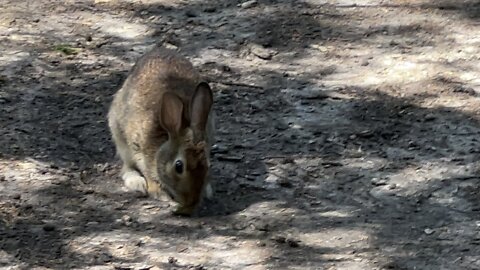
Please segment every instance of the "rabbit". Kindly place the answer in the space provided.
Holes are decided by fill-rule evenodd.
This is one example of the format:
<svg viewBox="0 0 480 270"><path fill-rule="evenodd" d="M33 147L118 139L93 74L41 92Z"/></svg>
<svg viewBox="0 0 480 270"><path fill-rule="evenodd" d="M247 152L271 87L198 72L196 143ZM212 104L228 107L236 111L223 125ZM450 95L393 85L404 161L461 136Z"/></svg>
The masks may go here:
<svg viewBox="0 0 480 270"><path fill-rule="evenodd" d="M141 192L154 198L162 198L165 194L179 204L174 213L182 215L191 215L201 202L204 197L211 198L213 193L210 183L210 150L213 142L214 122L212 109L213 101L213 93L208 83L202 81L199 74L188 60L172 50L156 46L137 61L121 88L114 96L108 115L108 123L118 154L123 162L121 176L127 189Z"/></svg>

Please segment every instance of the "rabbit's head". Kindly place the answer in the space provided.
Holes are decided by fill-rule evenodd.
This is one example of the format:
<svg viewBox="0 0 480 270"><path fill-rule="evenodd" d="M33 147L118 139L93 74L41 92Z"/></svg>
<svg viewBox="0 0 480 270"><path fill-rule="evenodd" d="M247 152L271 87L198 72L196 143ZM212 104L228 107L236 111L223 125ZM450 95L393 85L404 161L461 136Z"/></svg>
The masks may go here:
<svg viewBox="0 0 480 270"><path fill-rule="evenodd" d="M197 87L187 109L179 96L170 92L165 93L162 98L160 117L159 121L162 126L168 133L168 141L163 144L156 153L157 170L165 192L175 201L179 203L178 214L191 214L200 202L202 198L203 193L208 182L209 168L209 155L208 134L206 130L213 101L212 91L207 83L200 83Z"/></svg>

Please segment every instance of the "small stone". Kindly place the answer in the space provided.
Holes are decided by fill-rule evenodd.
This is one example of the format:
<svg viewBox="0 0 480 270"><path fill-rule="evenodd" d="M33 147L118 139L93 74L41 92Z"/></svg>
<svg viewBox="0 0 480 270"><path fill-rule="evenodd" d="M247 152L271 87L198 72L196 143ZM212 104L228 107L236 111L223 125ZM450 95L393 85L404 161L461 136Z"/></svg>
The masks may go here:
<svg viewBox="0 0 480 270"><path fill-rule="evenodd" d="M372 184L376 186L386 185L387 183L387 181L383 179L376 178L372 178L371 181Z"/></svg>
<svg viewBox="0 0 480 270"><path fill-rule="evenodd" d="M171 50L177 50L178 48L178 46L173 44L169 42L167 42L163 44L164 47Z"/></svg>
<svg viewBox="0 0 480 270"><path fill-rule="evenodd" d="M173 257L168 257L168 263L171 264L177 263L177 259Z"/></svg>
<svg viewBox="0 0 480 270"><path fill-rule="evenodd" d="M126 215L125 215L117 222L126 226L129 226L133 224L133 220L130 216Z"/></svg>
<svg viewBox="0 0 480 270"><path fill-rule="evenodd" d="M250 174L252 176L260 176L264 173L262 173L258 171L251 171Z"/></svg>
<svg viewBox="0 0 480 270"><path fill-rule="evenodd" d="M226 72L230 72L231 70L231 68L229 66L225 65L223 65L222 68L222 70Z"/></svg>
<svg viewBox="0 0 480 270"><path fill-rule="evenodd" d="M241 4L240 7L244 9L246 9L254 7L258 4L257 0L249 0L251 1L247 1Z"/></svg>
<svg viewBox="0 0 480 270"><path fill-rule="evenodd" d="M20 194L16 194L12 196L12 199L18 200L22 197L21 196Z"/></svg>
<svg viewBox="0 0 480 270"><path fill-rule="evenodd" d="M91 222L87 222L86 226L88 227L95 226L96 226L100 223L95 221L89 221Z"/></svg>
<svg viewBox="0 0 480 270"><path fill-rule="evenodd" d="M257 246L261 247L265 247L266 245L266 243L262 241L257 241L256 245L257 243Z"/></svg>
<svg viewBox="0 0 480 270"><path fill-rule="evenodd" d="M275 242L280 243L286 243L286 238L282 236L278 236L274 238Z"/></svg>
<svg viewBox="0 0 480 270"><path fill-rule="evenodd" d="M111 255L107 253L104 253L100 255L102 261L106 263L108 263L112 261L112 255Z"/></svg>
<svg viewBox="0 0 480 270"><path fill-rule="evenodd" d="M430 113L429 112L426 116L425 114L424 120L427 121L432 121L436 119L436 116L434 114Z"/></svg>
<svg viewBox="0 0 480 270"><path fill-rule="evenodd" d="M270 174L265 180L265 182L270 183L277 183L279 181L279 177L273 174Z"/></svg>
<svg viewBox="0 0 480 270"><path fill-rule="evenodd" d="M285 178L280 178L278 182L278 183L281 187L290 188L293 186L292 183Z"/></svg>
<svg viewBox="0 0 480 270"><path fill-rule="evenodd" d="M195 17L196 17L198 16L196 12L192 10L187 10L185 13L185 15L188 17L192 17L190 18Z"/></svg>
<svg viewBox="0 0 480 270"><path fill-rule="evenodd" d="M156 228L157 227L153 224L149 224L151 225L148 225L144 228L147 230L152 230Z"/></svg>
<svg viewBox="0 0 480 270"><path fill-rule="evenodd" d="M383 200L387 199L395 195L395 193L384 186L377 186L379 187L372 188L369 192L369 193L373 198Z"/></svg>
<svg viewBox="0 0 480 270"><path fill-rule="evenodd" d="M43 227L43 230L48 232L53 231L57 228L56 227L54 224L47 223L49 224L45 224Z"/></svg>
<svg viewBox="0 0 480 270"><path fill-rule="evenodd" d="M417 147L418 146L416 142L412 140L408 142L408 147Z"/></svg>
<svg viewBox="0 0 480 270"><path fill-rule="evenodd" d="M250 44L249 49L252 54L264 60L271 60L273 57L277 52L271 49L268 49L256 44Z"/></svg>
<svg viewBox="0 0 480 270"><path fill-rule="evenodd" d="M287 239L286 241L289 246L290 247L294 248L299 247L299 241L292 239Z"/></svg>
<svg viewBox="0 0 480 270"><path fill-rule="evenodd" d="M202 10L207 13L211 13L216 12L217 8L213 6L208 6L210 7L206 7Z"/></svg>
<svg viewBox="0 0 480 270"><path fill-rule="evenodd" d="M327 167L327 168L330 167L339 167L344 165L341 162L331 161L326 160L321 163L321 165Z"/></svg>
<svg viewBox="0 0 480 270"><path fill-rule="evenodd" d="M269 231L270 227L268 223L263 222L263 223L256 224L255 228L256 226L256 230L257 229L260 231Z"/></svg>
<svg viewBox="0 0 480 270"><path fill-rule="evenodd" d="M370 130L364 130L360 132L356 135L359 137L364 138L370 138L374 136L374 132Z"/></svg>
<svg viewBox="0 0 480 270"><path fill-rule="evenodd" d="M434 229L426 228L424 231L425 234L430 235L434 233L436 231L432 230Z"/></svg>
<svg viewBox="0 0 480 270"><path fill-rule="evenodd" d="M228 146L221 144L215 144L212 146L211 153L216 154L224 154L228 152L229 150Z"/></svg>
<svg viewBox="0 0 480 270"><path fill-rule="evenodd" d="M130 266L116 265L118 266L114 266L114 269L117 270L133 270L134 268Z"/></svg>
<svg viewBox="0 0 480 270"><path fill-rule="evenodd" d="M290 126L286 123L281 121L279 121L275 123L275 128L278 130L283 131L288 129L289 127Z"/></svg>
<svg viewBox="0 0 480 270"><path fill-rule="evenodd" d="M386 187L390 190L396 189L397 187L397 185L393 183L393 184L386 185L388 186Z"/></svg>

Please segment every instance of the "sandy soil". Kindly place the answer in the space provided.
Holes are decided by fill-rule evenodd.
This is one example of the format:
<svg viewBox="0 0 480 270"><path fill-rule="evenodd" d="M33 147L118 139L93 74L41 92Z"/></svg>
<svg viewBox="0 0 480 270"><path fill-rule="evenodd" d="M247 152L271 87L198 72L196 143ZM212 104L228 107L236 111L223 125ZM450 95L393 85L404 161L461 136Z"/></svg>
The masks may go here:
<svg viewBox="0 0 480 270"><path fill-rule="evenodd" d="M0 269L414 269L480 269L480 99L480 5L478 1L414 0L333 0L275 1L199 0L105 1L0 0ZM195 64L215 89L218 136L212 157L216 199L206 202L197 217L185 218L171 215L172 202L150 200L125 191L118 176L119 166L106 124L106 112L114 94L136 59L157 42L178 50Z"/></svg>

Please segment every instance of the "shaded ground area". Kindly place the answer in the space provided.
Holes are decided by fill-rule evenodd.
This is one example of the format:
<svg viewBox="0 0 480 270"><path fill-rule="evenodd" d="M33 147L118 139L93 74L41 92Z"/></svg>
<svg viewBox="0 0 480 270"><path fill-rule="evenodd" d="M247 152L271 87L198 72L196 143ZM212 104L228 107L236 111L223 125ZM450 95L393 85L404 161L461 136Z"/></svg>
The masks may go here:
<svg viewBox="0 0 480 270"><path fill-rule="evenodd" d="M479 111L480 71L480 6L477 1L378 0L233 1L182 0L132 1L0 1L0 207L0 269L480 269ZM145 199L124 191L118 175L119 167L105 122L110 100L136 59L157 42L178 50L197 66L215 89L218 135L212 158L216 199L206 202L197 218L179 218L171 215L172 202Z"/></svg>

